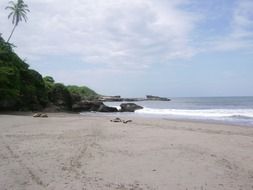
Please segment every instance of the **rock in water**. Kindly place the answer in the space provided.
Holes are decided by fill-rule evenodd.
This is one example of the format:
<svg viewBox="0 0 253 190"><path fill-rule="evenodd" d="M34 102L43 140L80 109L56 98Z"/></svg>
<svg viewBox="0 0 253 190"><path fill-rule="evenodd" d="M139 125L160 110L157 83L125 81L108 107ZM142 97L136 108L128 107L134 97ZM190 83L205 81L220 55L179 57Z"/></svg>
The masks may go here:
<svg viewBox="0 0 253 190"><path fill-rule="evenodd" d="M170 101L170 99L165 97L161 97L157 96L147 95L146 98L146 100L155 101Z"/></svg>
<svg viewBox="0 0 253 190"><path fill-rule="evenodd" d="M135 112L136 110L143 109L143 107L138 105L134 103L123 103L119 106L121 107L120 111L123 112Z"/></svg>
<svg viewBox="0 0 253 190"><path fill-rule="evenodd" d="M109 107L103 104L104 105L100 105L99 109L96 111L101 112L118 112L117 108L113 107Z"/></svg>

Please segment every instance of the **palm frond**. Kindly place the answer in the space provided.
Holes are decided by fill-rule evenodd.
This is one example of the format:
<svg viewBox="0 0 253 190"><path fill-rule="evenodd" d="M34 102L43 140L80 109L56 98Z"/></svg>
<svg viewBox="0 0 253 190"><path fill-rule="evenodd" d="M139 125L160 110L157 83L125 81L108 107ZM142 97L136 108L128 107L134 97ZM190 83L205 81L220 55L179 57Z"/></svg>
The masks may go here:
<svg viewBox="0 0 253 190"><path fill-rule="evenodd" d="M9 1L9 4L13 5L14 6L15 6L15 2L13 1Z"/></svg>
<svg viewBox="0 0 253 190"><path fill-rule="evenodd" d="M12 12L8 15L8 19L15 13Z"/></svg>
<svg viewBox="0 0 253 190"><path fill-rule="evenodd" d="M21 19L22 17L25 21L26 23L28 19L26 15L27 14L21 13Z"/></svg>
<svg viewBox="0 0 253 190"><path fill-rule="evenodd" d="M23 10L19 11L25 14L28 12L25 10Z"/></svg>

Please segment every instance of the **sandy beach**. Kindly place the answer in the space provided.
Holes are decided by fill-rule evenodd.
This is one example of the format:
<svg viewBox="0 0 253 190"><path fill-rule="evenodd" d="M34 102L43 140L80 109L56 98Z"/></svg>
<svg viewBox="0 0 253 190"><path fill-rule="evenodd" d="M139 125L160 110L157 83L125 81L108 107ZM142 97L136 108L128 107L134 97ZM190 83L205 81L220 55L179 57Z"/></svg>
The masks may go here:
<svg viewBox="0 0 253 190"><path fill-rule="evenodd" d="M80 190L171 190L253 190L253 128L245 127L182 121L171 121L163 119L127 117L122 119L129 119L133 121L127 124L110 122L114 117L107 116L62 114L49 114L49 118L34 118L30 115L25 116L17 115L0 115L0 190L61 190L65 189Z"/></svg>

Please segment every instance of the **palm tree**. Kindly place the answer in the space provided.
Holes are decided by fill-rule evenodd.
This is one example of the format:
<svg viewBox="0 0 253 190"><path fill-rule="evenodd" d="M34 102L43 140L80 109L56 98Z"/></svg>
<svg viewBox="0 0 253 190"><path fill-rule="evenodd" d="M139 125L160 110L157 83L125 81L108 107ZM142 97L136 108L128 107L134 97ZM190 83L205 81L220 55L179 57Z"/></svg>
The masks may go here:
<svg viewBox="0 0 253 190"><path fill-rule="evenodd" d="M22 21L24 19L26 23L27 21L27 15L26 17L27 12L30 12L29 8L28 10L28 5L25 4L23 0L17 0L17 2L11 1L8 3L11 4L4 9L9 9L11 11L9 15L8 16L8 20L11 16L12 18L12 23L14 26L10 35L7 41L8 43L12 36L15 29L21 20Z"/></svg>

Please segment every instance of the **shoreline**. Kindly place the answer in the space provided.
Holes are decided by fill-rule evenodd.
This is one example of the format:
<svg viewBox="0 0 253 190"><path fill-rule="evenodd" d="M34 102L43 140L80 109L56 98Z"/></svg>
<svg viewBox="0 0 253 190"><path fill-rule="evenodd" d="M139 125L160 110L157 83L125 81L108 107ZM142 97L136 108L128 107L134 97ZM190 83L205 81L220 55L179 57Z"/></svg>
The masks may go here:
<svg viewBox="0 0 253 190"><path fill-rule="evenodd" d="M36 113L45 113L49 115L50 116L62 116L60 117L69 116L77 116L82 115L80 116L101 117L130 117L144 119L156 120L160 120L184 122L194 123L207 124L220 125L231 126L240 127L253 128L253 124L246 123L242 123L229 121L225 121L210 119L205 119L185 118L181 117L181 118L172 117L168 117L161 115L143 114L139 114L128 112L115 112L117 113L111 112L104 113L102 112L80 112L82 113L74 112L68 112L64 111L58 112L54 112L34 111L5 111L7 112L2 111L1 113L0 111L0 116L3 115L10 115L16 116L14 115L21 116L31 116Z"/></svg>
<svg viewBox="0 0 253 190"><path fill-rule="evenodd" d="M198 123L206 124L223 125L229 126L246 127L253 128L253 124L249 123L238 122L226 121L212 119L196 118L188 118L168 116L167 117L163 115L142 114L132 113L122 112L124 113L119 112L115 113L111 113L91 112L81 112L80 115L84 115L102 117L129 117L145 119L162 120L183 122Z"/></svg>

